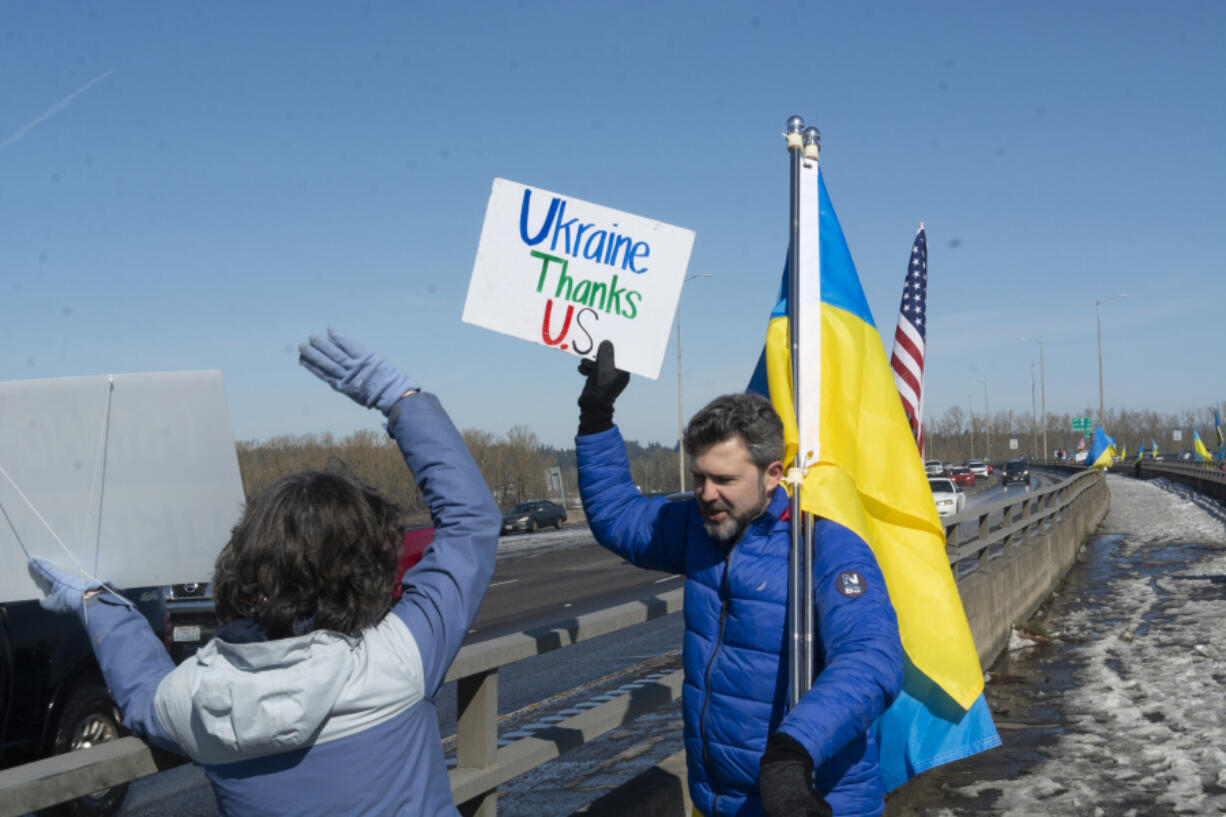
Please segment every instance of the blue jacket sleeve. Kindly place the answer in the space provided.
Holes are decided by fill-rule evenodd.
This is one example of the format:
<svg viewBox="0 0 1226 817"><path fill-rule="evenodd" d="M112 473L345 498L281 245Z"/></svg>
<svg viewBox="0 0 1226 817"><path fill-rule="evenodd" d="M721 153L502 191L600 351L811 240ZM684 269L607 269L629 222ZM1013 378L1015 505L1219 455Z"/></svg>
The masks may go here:
<svg viewBox="0 0 1226 817"><path fill-rule="evenodd" d="M154 695L161 680L175 667L162 642L150 628L148 620L125 601L104 593L88 600L78 614L87 632L104 678L123 716L123 724L136 735L170 751L183 752L157 719L154 709Z"/></svg>
<svg viewBox="0 0 1226 817"><path fill-rule="evenodd" d="M634 485L623 440L615 425L606 431L576 437L579 488L589 526L597 542L637 566L678 573L684 570L686 520L690 503L672 502L663 497L644 498Z"/></svg>
<svg viewBox="0 0 1226 817"><path fill-rule="evenodd" d="M392 611L406 623L421 653L427 698L434 697L481 603L494 568L502 515L463 439L433 395L420 392L401 400L389 415L389 429L423 493L435 530L433 541L421 559L403 578L404 592Z"/></svg>
<svg viewBox="0 0 1226 817"><path fill-rule="evenodd" d="M902 648L895 614L878 563L867 544L847 528L825 519L818 521L815 573L815 606L818 623L818 645L825 663L812 688L785 717L779 729L804 745L818 767L858 737L866 733L877 717L890 705L901 689L903 674Z"/></svg>

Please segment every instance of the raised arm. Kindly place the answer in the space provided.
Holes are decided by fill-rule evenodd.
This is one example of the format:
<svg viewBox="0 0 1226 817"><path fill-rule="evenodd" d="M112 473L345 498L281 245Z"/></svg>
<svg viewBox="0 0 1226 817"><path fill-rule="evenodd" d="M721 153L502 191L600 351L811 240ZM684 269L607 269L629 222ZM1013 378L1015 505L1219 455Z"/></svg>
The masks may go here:
<svg viewBox="0 0 1226 817"><path fill-rule="evenodd" d="M683 572L685 531L690 503L673 503L663 498L644 498L633 483L623 440L613 421L613 403L628 383L629 373L616 368L613 344L607 340L600 343L595 361L584 359L578 369L587 378L579 399L580 417L576 446L580 492L589 525L597 542L638 566L674 572Z"/></svg>
<svg viewBox="0 0 1226 817"><path fill-rule="evenodd" d="M480 605L494 567L502 517L464 441L432 394L418 393L401 400L389 415L389 428L422 491L435 528L434 538L420 561L404 575L404 591L393 612L407 624L421 652L428 697L438 689Z"/></svg>
<svg viewBox="0 0 1226 817"><path fill-rule="evenodd" d="M420 391L416 382L352 340L330 330L326 336L315 336L300 348L300 362L327 383L366 407L376 408L388 417L388 428L422 490L435 527L434 540L419 563L404 575L404 592L392 611L407 625L421 655L427 698L435 694L477 611L493 571L502 516L462 438L434 396Z"/></svg>

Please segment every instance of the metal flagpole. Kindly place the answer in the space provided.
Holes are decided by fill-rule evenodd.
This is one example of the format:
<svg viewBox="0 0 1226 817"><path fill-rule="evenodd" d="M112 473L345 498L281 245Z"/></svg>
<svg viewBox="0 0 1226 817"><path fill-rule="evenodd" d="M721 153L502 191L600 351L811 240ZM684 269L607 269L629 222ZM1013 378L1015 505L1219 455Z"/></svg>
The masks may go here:
<svg viewBox="0 0 1226 817"><path fill-rule="evenodd" d="M820 374L817 383L801 382L802 347L807 357L820 356L820 323L814 324L815 316L805 315L810 325L801 327L801 306L820 310L819 261L817 200L818 196L817 167L820 135L816 127L805 127L802 117L794 116L788 119L786 134L790 160L789 288L788 310L793 409L798 435L796 455L788 470L787 478L791 488L791 514L789 564L789 626L791 642L789 653L789 700L794 706L812 686L815 648L813 581L814 556L812 519L800 509L800 488L806 461L816 459L820 439L809 426L810 417L818 414L813 401L820 399ZM806 388L810 392L803 408L800 399Z"/></svg>
<svg viewBox="0 0 1226 817"><path fill-rule="evenodd" d="M802 117L794 115L787 120L785 133L789 158L790 204L789 221L789 278L788 311L794 417L799 417L800 372L797 364L799 348L799 323L797 317L799 300L800 174L803 157L803 138L804 122ZM792 486L789 564L789 595L788 620L790 635L789 664L789 704L795 706L809 687L804 681L806 663L804 654L806 638L809 628L804 618L804 568L803 539L804 527L801 516L799 486ZM792 468L800 468L802 455L798 446Z"/></svg>

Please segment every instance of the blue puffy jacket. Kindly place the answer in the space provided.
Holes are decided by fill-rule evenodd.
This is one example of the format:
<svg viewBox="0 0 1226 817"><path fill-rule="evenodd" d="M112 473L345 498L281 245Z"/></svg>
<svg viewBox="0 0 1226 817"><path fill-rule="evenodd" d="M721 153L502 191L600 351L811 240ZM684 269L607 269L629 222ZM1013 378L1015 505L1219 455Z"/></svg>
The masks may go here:
<svg viewBox="0 0 1226 817"><path fill-rule="evenodd" d="M690 794L695 805L708 817L752 817L763 814L758 792L759 762L769 736L780 729L804 746L815 762L816 784L837 815L882 815L884 792L871 725L897 695L902 683L902 652L896 618L877 561L866 544L846 528L824 519L817 522L817 554L814 579L817 640L816 683L793 710L787 711L787 617L789 530L787 493L778 487L768 507L730 548L707 536L694 501L678 502L642 497L632 482L623 440L616 428L576 438L580 492L595 540L638 566L685 574L684 733Z"/></svg>

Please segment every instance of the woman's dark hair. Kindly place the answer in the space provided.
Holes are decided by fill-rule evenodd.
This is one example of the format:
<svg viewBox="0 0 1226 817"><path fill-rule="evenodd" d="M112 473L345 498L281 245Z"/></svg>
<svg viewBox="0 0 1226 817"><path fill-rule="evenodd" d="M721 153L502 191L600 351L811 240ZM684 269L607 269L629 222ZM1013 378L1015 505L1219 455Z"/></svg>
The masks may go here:
<svg viewBox="0 0 1226 817"><path fill-rule="evenodd" d="M214 591L218 616L223 622L250 616L262 625L270 639L295 635L295 624L314 616L313 628L332 630L353 636L381 620L390 607L392 586L401 547L400 508L348 475L328 472L310 471L287 476L251 498L215 564Z"/></svg>

